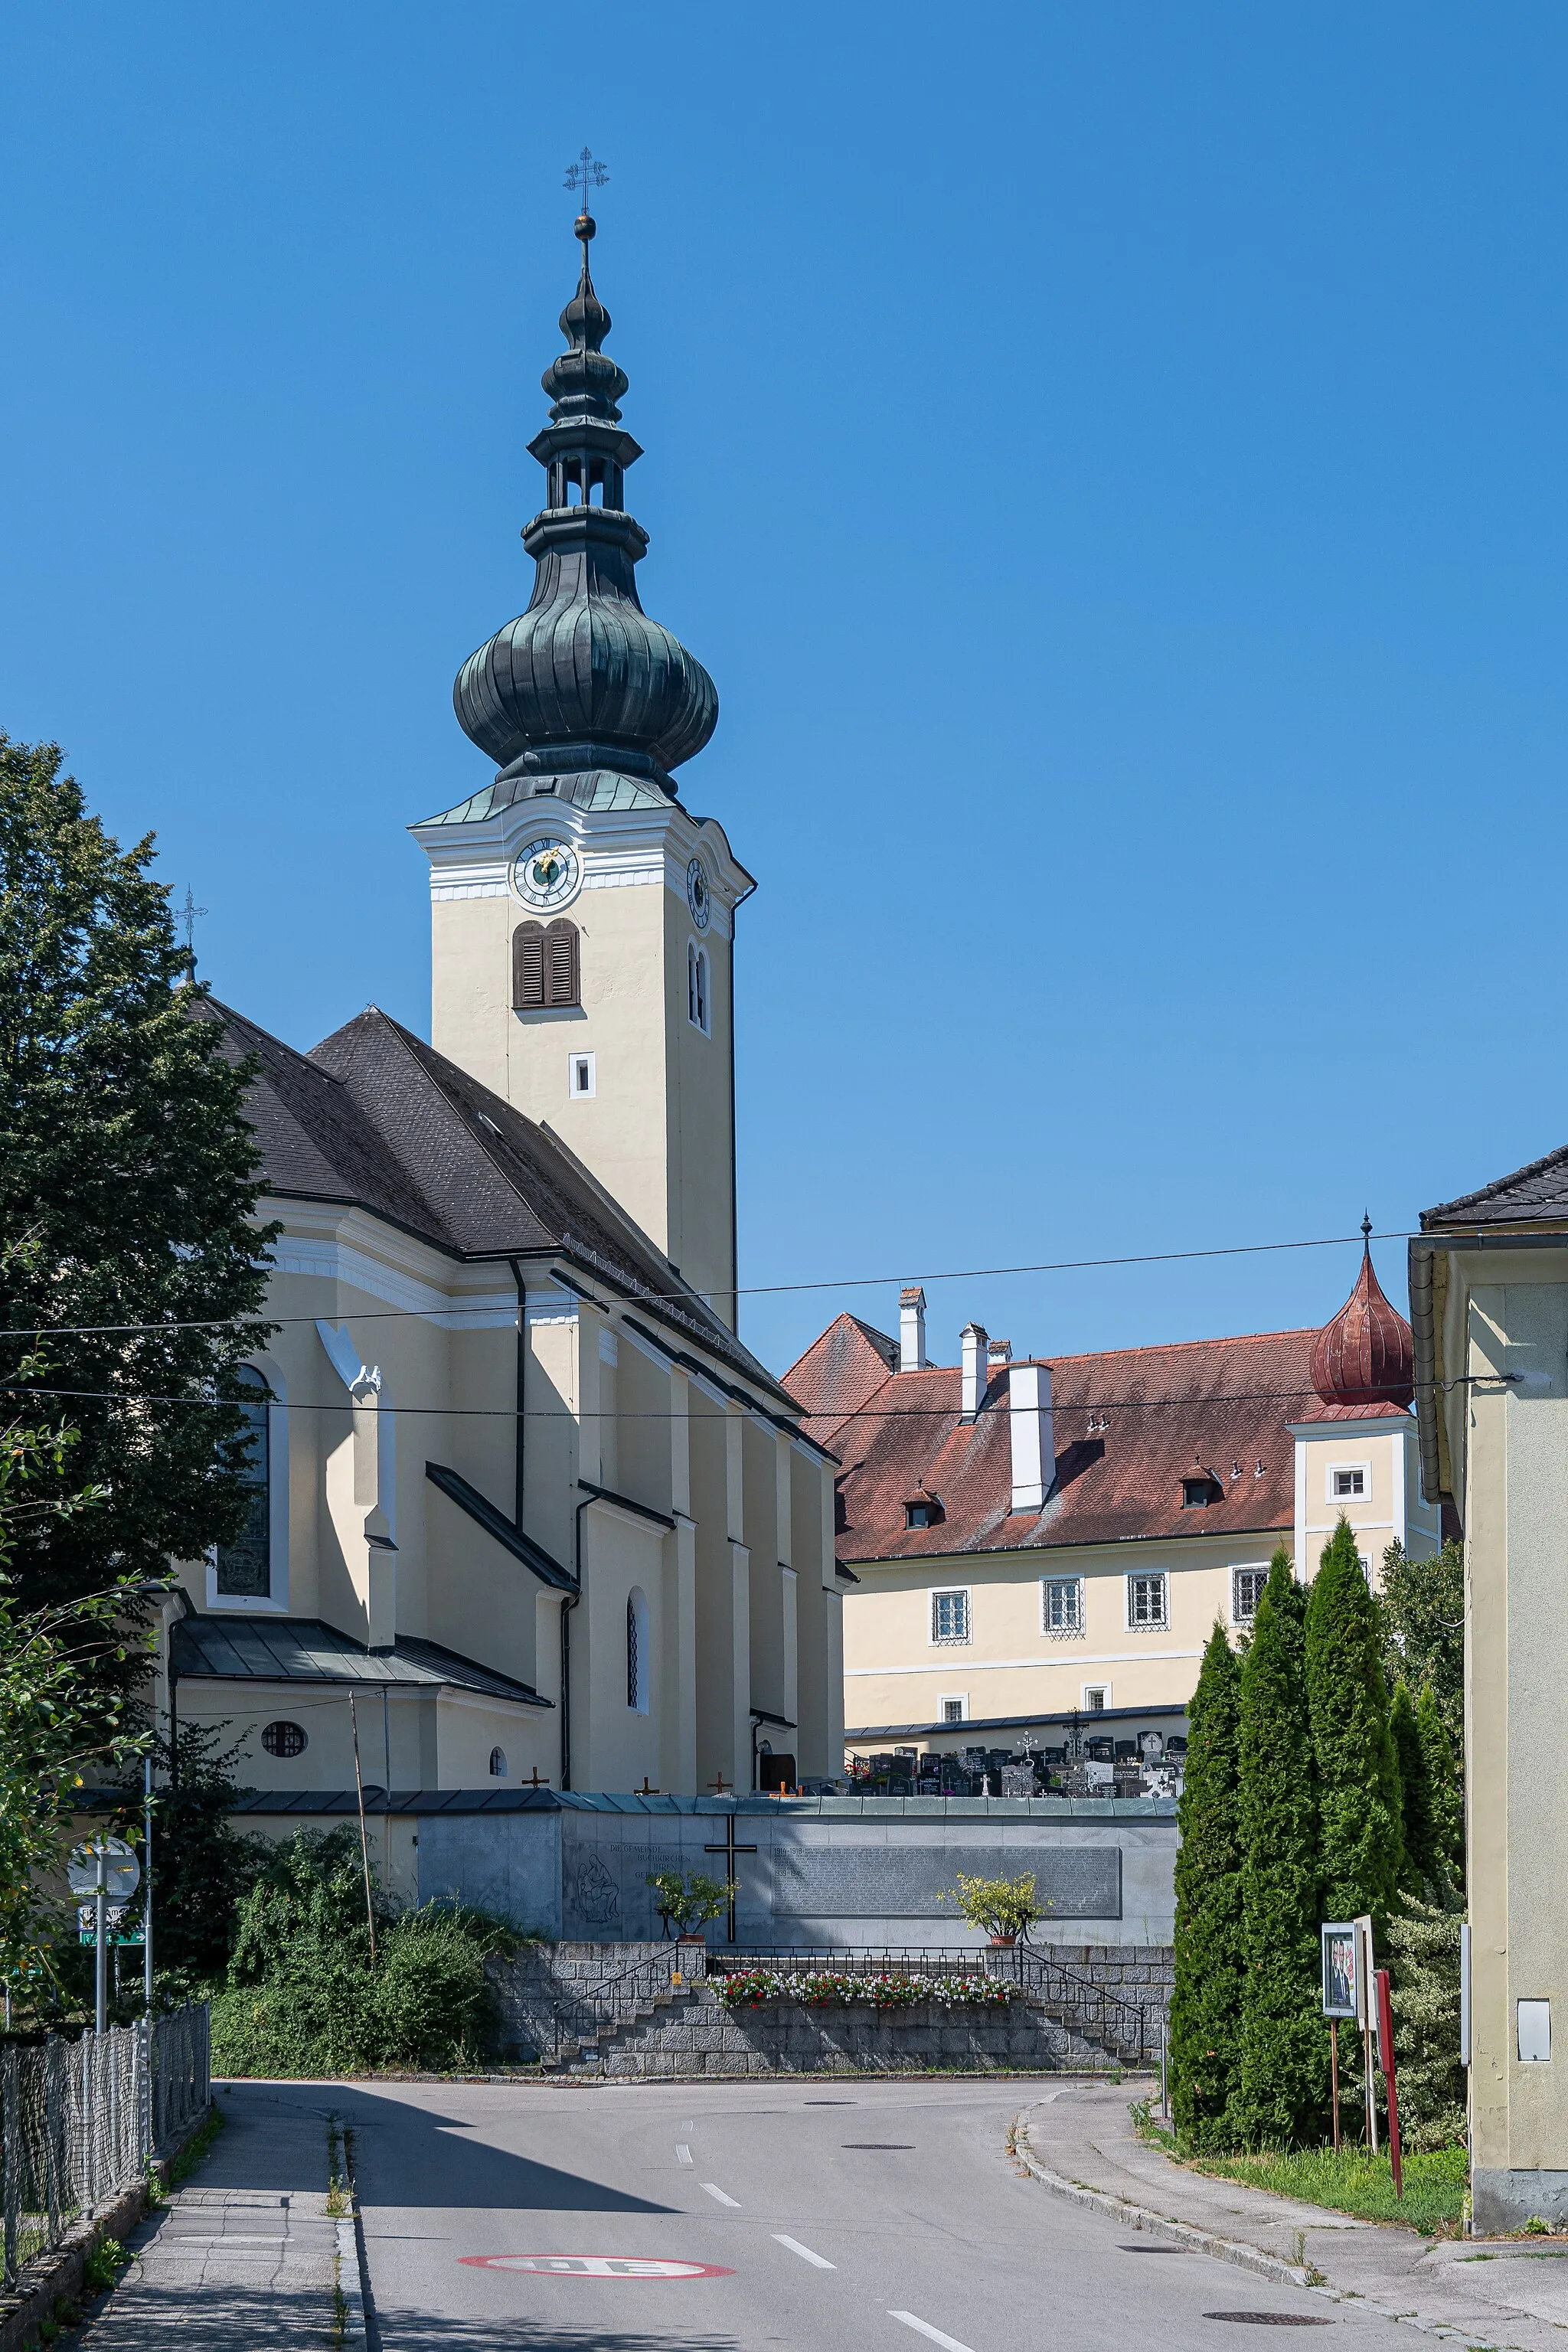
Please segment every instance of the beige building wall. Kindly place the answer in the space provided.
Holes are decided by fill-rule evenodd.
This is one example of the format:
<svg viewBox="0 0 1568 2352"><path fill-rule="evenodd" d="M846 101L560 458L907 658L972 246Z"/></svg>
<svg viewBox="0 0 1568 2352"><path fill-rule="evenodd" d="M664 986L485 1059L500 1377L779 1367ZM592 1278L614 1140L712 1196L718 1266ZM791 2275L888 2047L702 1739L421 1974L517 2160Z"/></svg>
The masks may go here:
<svg viewBox="0 0 1568 2352"><path fill-rule="evenodd" d="M1466 1722L1468 1892L1471 1929L1470 2144L1475 2227L1516 2230L1536 2216L1560 2228L1568 2218L1568 1876L1562 1865L1568 1794L1568 1754L1562 1738L1563 1696L1568 1685L1568 1620L1563 1603L1568 1462L1568 1246L1509 1250L1504 1236L1484 1251L1439 1251L1434 1259L1443 1475L1464 1519L1467 1585Z"/></svg>

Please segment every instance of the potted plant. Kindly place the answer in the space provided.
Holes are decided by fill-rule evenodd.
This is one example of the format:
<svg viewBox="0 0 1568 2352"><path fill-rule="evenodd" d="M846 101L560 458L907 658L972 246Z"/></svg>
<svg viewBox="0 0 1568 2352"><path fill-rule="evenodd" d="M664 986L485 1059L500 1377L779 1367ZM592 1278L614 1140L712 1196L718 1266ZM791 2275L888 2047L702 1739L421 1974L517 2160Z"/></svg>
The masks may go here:
<svg viewBox="0 0 1568 2352"><path fill-rule="evenodd" d="M657 1893L660 1915L675 1926L679 1942L704 1943L703 1927L727 1908L738 1892L734 1882L719 1882L701 1873L664 1872L648 1875L647 1882Z"/></svg>
<svg viewBox="0 0 1568 2352"><path fill-rule="evenodd" d="M1015 1878L986 1879L957 1873L956 1888L941 1893L939 1901L955 1901L968 1925L985 1930L993 1946L1012 1947L1019 1934L1047 1915L1052 1906L1051 1900L1037 1896L1035 1874L1030 1872Z"/></svg>

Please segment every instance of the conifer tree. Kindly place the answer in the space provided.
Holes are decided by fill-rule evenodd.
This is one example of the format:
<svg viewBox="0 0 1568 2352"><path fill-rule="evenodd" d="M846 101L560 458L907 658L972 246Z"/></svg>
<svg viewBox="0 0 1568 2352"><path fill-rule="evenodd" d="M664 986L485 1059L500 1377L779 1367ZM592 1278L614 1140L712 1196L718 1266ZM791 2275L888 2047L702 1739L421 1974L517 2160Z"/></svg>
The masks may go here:
<svg viewBox="0 0 1568 2352"><path fill-rule="evenodd" d="M1381 1657L1378 1613L1348 1523L1342 1516L1312 1587L1306 1618L1306 1675L1320 1811L1320 1870L1324 1917L1343 1920L1369 1913L1380 1944L1400 1880L1403 1860L1402 1801Z"/></svg>
<svg viewBox="0 0 1568 2352"><path fill-rule="evenodd" d="M1448 1888L1439 1901L1421 1901L1406 1894L1387 1928L1402 2130L1406 2147L1419 2152L1464 2143L1467 2126L1467 2089L1460 2057L1460 1930L1464 1909L1463 1898Z"/></svg>
<svg viewBox="0 0 1568 2352"><path fill-rule="evenodd" d="M1440 1698L1431 1683L1424 1684L1415 1717L1426 1774L1436 1859L1456 1890L1463 1891L1466 1880L1464 1797L1462 1775L1449 1735L1447 1718Z"/></svg>
<svg viewBox="0 0 1568 2352"><path fill-rule="evenodd" d="M1217 1621L1205 1650L1189 1715L1189 1747L1178 1815L1180 1843L1175 1866L1174 1979L1170 2017L1171 2095L1176 2128L1184 2144L1205 2149L1230 2146L1239 2080L1240 2011L1243 1979L1237 1747L1240 1669L1225 1627Z"/></svg>
<svg viewBox="0 0 1568 2352"><path fill-rule="evenodd" d="M1305 1602L1283 1547L1275 1553L1239 1677L1238 1738L1244 1977L1239 2084L1234 2114L1235 2135L1251 2144L1276 2145L1315 2141L1321 2135L1328 2094L1328 2041L1321 2012L1316 1788L1305 1675Z"/></svg>
<svg viewBox="0 0 1568 2352"><path fill-rule="evenodd" d="M1426 1896L1439 1885L1437 1853L1427 1761L1408 1685L1402 1677L1396 1682L1389 1715L1389 1728L1397 1765L1402 1801L1402 1835L1405 1868L1404 1884L1416 1896Z"/></svg>

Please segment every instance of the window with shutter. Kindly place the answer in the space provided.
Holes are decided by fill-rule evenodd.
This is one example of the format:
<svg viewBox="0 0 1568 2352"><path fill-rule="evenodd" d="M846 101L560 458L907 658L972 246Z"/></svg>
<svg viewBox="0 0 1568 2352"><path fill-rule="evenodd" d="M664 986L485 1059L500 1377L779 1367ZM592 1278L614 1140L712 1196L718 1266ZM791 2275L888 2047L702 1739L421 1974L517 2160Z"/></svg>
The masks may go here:
<svg viewBox="0 0 1568 2352"><path fill-rule="evenodd" d="M519 1011L541 1010L546 1003L545 978L544 930L539 921L524 921L515 929L512 945L513 969L513 1008Z"/></svg>
<svg viewBox="0 0 1568 2352"><path fill-rule="evenodd" d="M576 925L563 917L552 921L543 936L545 971L544 981L544 1003L552 1008L574 1007L579 1003L579 936Z"/></svg>

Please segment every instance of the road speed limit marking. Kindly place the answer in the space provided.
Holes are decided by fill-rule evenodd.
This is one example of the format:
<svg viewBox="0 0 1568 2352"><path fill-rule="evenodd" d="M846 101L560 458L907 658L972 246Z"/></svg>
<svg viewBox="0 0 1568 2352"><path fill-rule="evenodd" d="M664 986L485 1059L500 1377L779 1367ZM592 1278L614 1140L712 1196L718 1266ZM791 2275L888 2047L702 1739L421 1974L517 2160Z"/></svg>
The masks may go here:
<svg viewBox="0 0 1568 2352"><path fill-rule="evenodd" d="M664 2258L571 2254L522 2254L515 2255L479 2255L458 2258L463 2264L519 2273L584 2278L682 2279L734 2275L731 2269L696 2262Z"/></svg>

